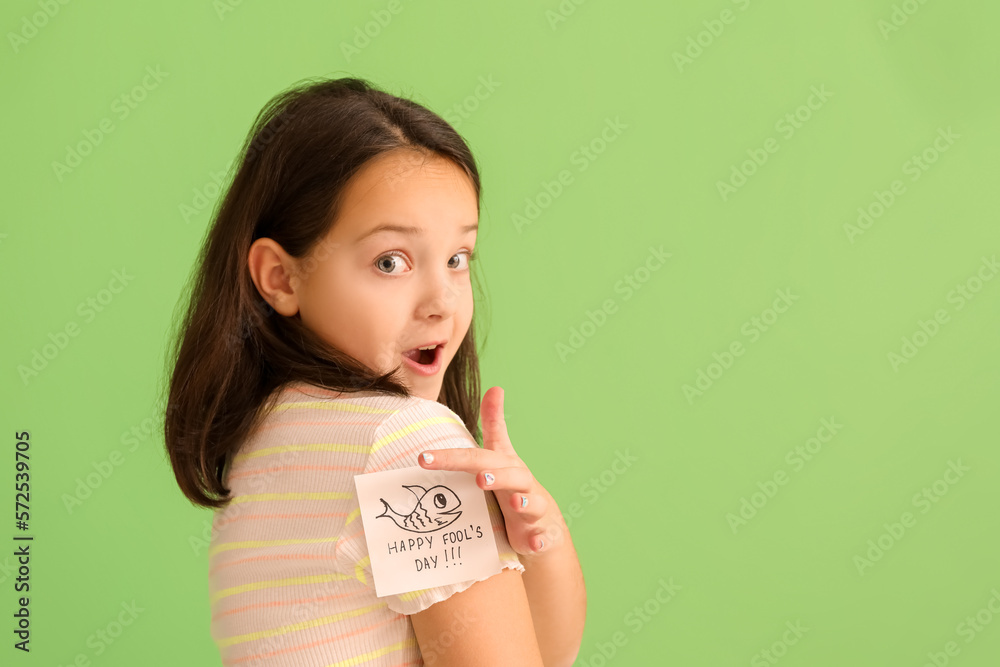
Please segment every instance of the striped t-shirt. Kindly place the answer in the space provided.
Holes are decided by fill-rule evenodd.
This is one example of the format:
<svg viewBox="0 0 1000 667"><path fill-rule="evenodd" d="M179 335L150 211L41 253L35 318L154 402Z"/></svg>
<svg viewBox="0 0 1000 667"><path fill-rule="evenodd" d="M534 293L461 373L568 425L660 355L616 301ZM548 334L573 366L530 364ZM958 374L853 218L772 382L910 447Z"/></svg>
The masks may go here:
<svg viewBox="0 0 1000 667"><path fill-rule="evenodd" d="M415 466L420 451L478 446L459 417L444 404L414 396L404 397L378 392L335 393L297 381L281 390L277 404L226 468L224 481L233 496L227 508L215 511L209 557L211 632L225 666L269 667L404 666L424 664L409 616L470 587L476 580L376 598L354 479L354 475ZM525 571L507 538L503 516L493 491L485 493L502 567Z"/></svg>

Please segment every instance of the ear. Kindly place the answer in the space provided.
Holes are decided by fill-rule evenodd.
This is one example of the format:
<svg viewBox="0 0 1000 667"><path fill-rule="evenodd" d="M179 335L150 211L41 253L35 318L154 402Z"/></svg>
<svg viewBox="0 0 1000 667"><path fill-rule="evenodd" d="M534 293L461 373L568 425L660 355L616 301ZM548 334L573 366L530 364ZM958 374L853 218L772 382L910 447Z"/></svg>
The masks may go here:
<svg viewBox="0 0 1000 667"><path fill-rule="evenodd" d="M295 315L299 308L298 300L292 276L296 274L297 261L285 251L275 240L266 237L255 240L248 253L248 268L252 279L260 295L281 315L288 317Z"/></svg>

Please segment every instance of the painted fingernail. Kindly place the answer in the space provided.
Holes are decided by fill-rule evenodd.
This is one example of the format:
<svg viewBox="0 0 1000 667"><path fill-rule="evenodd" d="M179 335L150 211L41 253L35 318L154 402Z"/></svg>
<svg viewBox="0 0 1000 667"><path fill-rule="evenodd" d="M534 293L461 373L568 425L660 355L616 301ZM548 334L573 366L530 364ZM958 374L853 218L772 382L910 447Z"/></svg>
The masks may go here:
<svg viewBox="0 0 1000 667"><path fill-rule="evenodd" d="M528 501L528 499L526 496L522 496L521 507L522 508L523 508L527 505Z"/></svg>
<svg viewBox="0 0 1000 667"><path fill-rule="evenodd" d="M433 462L434 458L433 454L429 453L430 452L425 452L423 455L424 463L429 464Z"/></svg>
<svg viewBox="0 0 1000 667"><path fill-rule="evenodd" d="M495 480L495 476L488 472L484 474L485 480L486 485L489 486L493 484Z"/></svg>

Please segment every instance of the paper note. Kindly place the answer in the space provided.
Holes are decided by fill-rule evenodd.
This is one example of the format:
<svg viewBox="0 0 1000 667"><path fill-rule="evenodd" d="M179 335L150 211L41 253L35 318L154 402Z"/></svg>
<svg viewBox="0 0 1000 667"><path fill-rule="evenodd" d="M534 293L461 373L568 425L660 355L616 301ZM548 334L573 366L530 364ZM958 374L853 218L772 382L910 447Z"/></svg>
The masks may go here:
<svg viewBox="0 0 1000 667"><path fill-rule="evenodd" d="M376 593L380 597L488 577L502 571L484 491L476 485L475 475L461 471L427 470L419 466L354 476Z"/></svg>

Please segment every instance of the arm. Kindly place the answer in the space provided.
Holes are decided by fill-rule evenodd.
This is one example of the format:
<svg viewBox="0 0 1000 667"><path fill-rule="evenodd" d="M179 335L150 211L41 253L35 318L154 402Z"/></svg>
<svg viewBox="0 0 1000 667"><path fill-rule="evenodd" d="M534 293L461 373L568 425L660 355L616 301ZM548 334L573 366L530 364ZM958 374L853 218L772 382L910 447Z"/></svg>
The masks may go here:
<svg viewBox="0 0 1000 667"><path fill-rule="evenodd" d="M580 564L567 527L561 519L557 526L551 529L544 535L546 549L535 554L522 554L518 556L526 569L522 575L531 611L535 631L546 667L568 667L573 664L580 650L586 615L586 589Z"/></svg>
<svg viewBox="0 0 1000 667"><path fill-rule="evenodd" d="M504 569L498 574L473 584L467 589L451 596L409 617L411 621L425 664L431 667L544 667L534 629L521 573L513 569Z"/></svg>
<svg viewBox="0 0 1000 667"><path fill-rule="evenodd" d="M461 470L475 475L479 488L493 491L504 515L507 539L525 568L522 578L537 639L545 667L560 667L571 665L579 653L586 612L586 593L580 564L570 538L569 530L554 499L534 477L512 448L503 415L503 390L494 386L484 394L482 414L484 447L455 448L427 451L432 457L419 456L417 462L423 469ZM544 547L539 550L538 538L544 539Z"/></svg>

